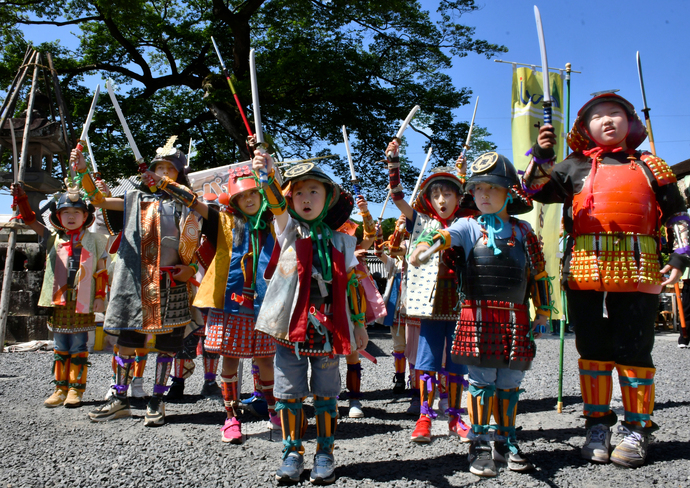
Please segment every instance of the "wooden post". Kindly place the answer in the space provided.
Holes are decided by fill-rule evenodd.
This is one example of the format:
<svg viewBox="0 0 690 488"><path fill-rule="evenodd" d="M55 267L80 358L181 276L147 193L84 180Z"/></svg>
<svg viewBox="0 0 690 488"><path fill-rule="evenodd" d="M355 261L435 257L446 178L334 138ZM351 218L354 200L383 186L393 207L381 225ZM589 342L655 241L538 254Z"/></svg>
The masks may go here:
<svg viewBox="0 0 690 488"><path fill-rule="evenodd" d="M13 265L16 242L16 228L10 228L10 232L7 247L7 251L2 290L0 294L0 353L4 350L7 317L9 313L10 295L13 271ZM31 89L28 102L22 145L21 158L20 158L18 174L14 174L15 183L23 184L26 167L26 162L28 155L28 144L31 116L33 108L35 91L37 83L39 64L39 56L36 52L34 58L34 69ZM15 98L19 90L24 76L21 76L21 80L18 84L13 95ZM1 128L7 116L7 113L4 113L0 125ZM13 214L16 216L18 212L15 210ZM8 106L13 105L11 100Z"/></svg>

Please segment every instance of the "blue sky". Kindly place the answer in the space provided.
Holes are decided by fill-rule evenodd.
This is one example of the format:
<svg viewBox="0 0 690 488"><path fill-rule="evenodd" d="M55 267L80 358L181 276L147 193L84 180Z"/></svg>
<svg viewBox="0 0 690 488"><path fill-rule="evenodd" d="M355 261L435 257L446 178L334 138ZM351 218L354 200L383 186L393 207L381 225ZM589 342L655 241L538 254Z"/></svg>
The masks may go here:
<svg viewBox="0 0 690 488"><path fill-rule="evenodd" d="M589 99L592 92L616 88L620 90L619 94L631 101L641 115L642 101L637 71L636 50L640 52L657 153L671 165L690 158L690 96L686 93L690 87L689 79L690 51L686 46L690 27L690 2L686 0L666 0L653 2L640 0L580 1L551 0L538 3L543 21L550 67L564 67L567 62L572 63L572 69L583 73L571 75L571 121L578 109ZM456 60L449 73L458 87L468 86L481 99L475 123L488 129L499 152L512 157L510 117L511 66L475 55ZM503 60L540 65L540 57L533 10L534 0L487 0L478 2L482 10L462 17L461 23L476 27L475 37L507 46L510 52L498 56ZM420 169L425 157L421 141L411 137L407 154ZM42 28L26 30L27 37L37 43L44 41L51 31ZM474 104L474 96L470 104L457 110L454 115L460 120L470 120ZM0 213L9 213L10 198L0 193ZM423 8L435 11L437 1L422 1ZM397 217L398 213L389 204L385 217ZM378 215L381 206L372 204L372 214ZM68 31L59 35L65 43L69 36ZM458 141L459 150L465 141ZM640 148L648 149L646 141Z"/></svg>

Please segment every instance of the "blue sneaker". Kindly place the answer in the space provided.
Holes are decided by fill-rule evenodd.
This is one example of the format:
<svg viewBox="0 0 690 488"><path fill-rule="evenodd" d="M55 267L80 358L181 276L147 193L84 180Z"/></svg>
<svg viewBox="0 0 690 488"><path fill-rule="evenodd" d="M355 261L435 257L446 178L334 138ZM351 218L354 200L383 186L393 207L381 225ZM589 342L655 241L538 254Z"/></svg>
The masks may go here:
<svg viewBox="0 0 690 488"><path fill-rule="evenodd" d="M303 456L296 451L291 451L283 461L282 465L276 472L275 476L277 481L282 482L299 482L301 475L304 470L304 461Z"/></svg>
<svg viewBox="0 0 690 488"><path fill-rule="evenodd" d="M269 418L268 405L265 399L261 396L255 396L255 395L247 399L241 401L242 408L251 413L253 416L261 418Z"/></svg>
<svg viewBox="0 0 690 488"><path fill-rule="evenodd" d="M332 454L328 454L324 452L317 452L314 458L314 466L311 471L310 480L313 484L320 485L326 485L334 483L335 479L334 466L334 457Z"/></svg>

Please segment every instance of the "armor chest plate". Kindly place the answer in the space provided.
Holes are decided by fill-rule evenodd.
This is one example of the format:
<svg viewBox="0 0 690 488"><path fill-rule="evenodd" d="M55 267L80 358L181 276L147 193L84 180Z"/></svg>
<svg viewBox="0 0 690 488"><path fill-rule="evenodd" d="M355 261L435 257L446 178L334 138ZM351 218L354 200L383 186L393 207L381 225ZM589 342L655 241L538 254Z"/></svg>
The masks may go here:
<svg viewBox="0 0 690 488"><path fill-rule="evenodd" d="M463 280L467 300L499 300L513 303L522 304L526 303L529 272L527 258L524 248L519 242L514 245L509 245L509 239L495 239L496 246L501 250L501 254L496 255L493 248L487 248L484 237L480 237L469 254L467 261Z"/></svg>
<svg viewBox="0 0 690 488"><path fill-rule="evenodd" d="M594 176L590 172L580 193L574 195L573 204L574 231L576 235L604 233L629 233L647 235L653 235L657 226L658 215L656 198L642 167L636 163L616 165L599 165ZM590 178L594 178L591 193L594 198L594 209L585 209L585 202L590 193Z"/></svg>

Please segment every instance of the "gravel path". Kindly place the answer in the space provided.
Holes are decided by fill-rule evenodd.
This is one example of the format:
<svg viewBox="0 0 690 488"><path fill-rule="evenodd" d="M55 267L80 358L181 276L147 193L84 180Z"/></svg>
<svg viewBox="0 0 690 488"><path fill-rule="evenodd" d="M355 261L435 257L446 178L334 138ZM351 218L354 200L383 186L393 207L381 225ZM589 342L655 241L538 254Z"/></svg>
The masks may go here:
<svg viewBox="0 0 690 488"><path fill-rule="evenodd" d="M446 422L440 418L434 421L432 444L420 446L409 441L416 418L407 415L408 397L391 395L393 369L390 336L382 329L373 329L368 350L378 358L378 366L363 360L364 419L347 419L347 400L338 402L342 419L337 428L335 449L337 486L352 487L386 486L395 487L517 486L522 487L632 487L639 486L690 487L690 391L686 381L690 351L676 348L676 335L658 335L654 355L658 370L655 421L662 427L651 446L647 466L634 470L590 465L578 457L584 436L573 335L566 339L566 370L564 382L564 413L555 413L558 375L558 340L551 336L541 339L535 364L524 380L518 419L520 446L539 469L529 475L503 471L496 480L480 480L468 472L467 445L446 435ZM160 486L258 487L275 485L274 472L280 463L281 442L278 434L270 438L265 421L243 418L243 431L249 436L242 446L221 443L219 428L225 418L220 399L207 399L197 395L201 388L201 360L197 360L197 373L187 381L187 392L192 394L183 402L166 404L168 424L159 428L143 427L144 401L133 401L133 418L97 424L89 422L86 413L101 402L109 383L110 355L94 353L82 409L45 409L41 402L52 392L49 375L53 353L0 353L0 487L101 487ZM306 406L310 424L305 441L307 471L311 466L316 434L311 405ZM247 361L243 389L245 395L252 390ZM622 416L619 387L614 390L614 409ZM145 382L147 391L151 391L153 364L147 367ZM305 473L299 486L311 486ZM343 379L346 365L341 361Z"/></svg>

